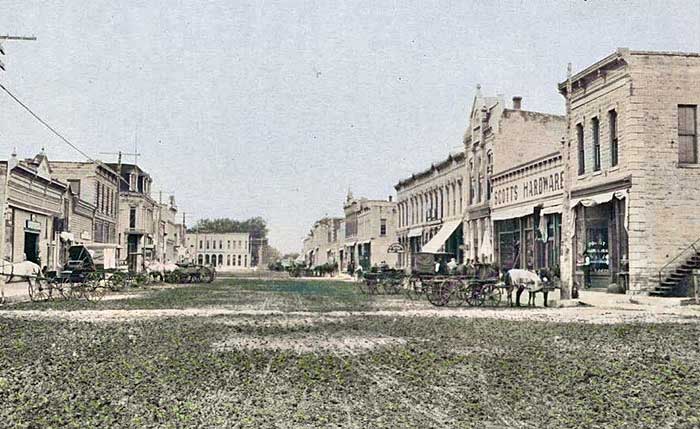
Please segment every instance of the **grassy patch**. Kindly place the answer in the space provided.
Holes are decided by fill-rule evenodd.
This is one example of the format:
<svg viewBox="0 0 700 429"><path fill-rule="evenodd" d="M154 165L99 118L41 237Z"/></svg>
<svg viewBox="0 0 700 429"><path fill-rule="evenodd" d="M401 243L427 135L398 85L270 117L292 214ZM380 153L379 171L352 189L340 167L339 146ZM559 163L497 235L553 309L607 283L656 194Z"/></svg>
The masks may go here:
<svg viewBox="0 0 700 429"><path fill-rule="evenodd" d="M314 427L454 427L619 428L698 427L700 415L696 405L700 400L700 330L697 324L594 325L473 319L364 316L334 317L321 314L317 317L280 315L253 316L179 317L112 323L0 319L0 422L7 427ZM143 308L159 308L234 305L269 294L292 306L296 299L322 314L329 309L362 308L368 303L346 284L308 283L288 285L284 282L249 283L237 281L238 293L229 294L230 285L219 283L197 289L202 295L194 303L181 301L197 298L195 291L184 289L160 291L134 301ZM362 339L375 341L375 345L334 349L326 345ZM301 350L287 347L295 339L304 340ZM104 302L100 306L126 303Z"/></svg>

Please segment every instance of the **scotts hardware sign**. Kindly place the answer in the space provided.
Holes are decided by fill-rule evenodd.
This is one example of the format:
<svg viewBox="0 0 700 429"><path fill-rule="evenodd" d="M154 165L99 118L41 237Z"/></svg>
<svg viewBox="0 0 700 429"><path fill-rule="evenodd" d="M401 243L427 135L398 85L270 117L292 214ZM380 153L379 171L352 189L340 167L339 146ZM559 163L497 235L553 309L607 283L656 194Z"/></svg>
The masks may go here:
<svg viewBox="0 0 700 429"><path fill-rule="evenodd" d="M546 172L526 177L521 178L517 180L494 186L494 190L493 203L494 207L498 207L526 201L538 199L544 196L554 195L563 190L564 184L564 171L558 172Z"/></svg>

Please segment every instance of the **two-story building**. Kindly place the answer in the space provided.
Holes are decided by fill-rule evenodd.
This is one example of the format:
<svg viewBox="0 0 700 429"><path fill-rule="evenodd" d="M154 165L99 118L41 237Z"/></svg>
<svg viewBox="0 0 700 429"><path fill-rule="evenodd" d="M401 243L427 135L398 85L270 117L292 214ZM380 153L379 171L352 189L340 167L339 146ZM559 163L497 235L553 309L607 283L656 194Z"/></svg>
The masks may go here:
<svg viewBox="0 0 700 429"><path fill-rule="evenodd" d="M99 161L83 162L61 161L51 161L52 176L69 185L72 210L67 217L69 228L76 242L95 243L117 243L117 222L119 210L119 176L117 172L105 164Z"/></svg>
<svg viewBox="0 0 700 429"><path fill-rule="evenodd" d="M248 269L251 267L251 242L249 233L186 233L185 245L190 249L189 253L193 256L193 262L200 264L211 265L221 272L234 271Z"/></svg>
<svg viewBox="0 0 700 429"><path fill-rule="evenodd" d="M343 242L342 239L341 228L344 220L341 218L336 218L324 217L314 223L303 244L303 249L306 265L310 267L314 267L326 264L341 264Z"/></svg>
<svg viewBox="0 0 700 429"><path fill-rule="evenodd" d="M349 192L344 205L345 221L345 241L344 270L350 265L355 267L361 266L366 270L384 263L395 268L398 264L398 253L389 252L391 246L396 241L397 207L391 196L386 200L371 200L364 198L355 198Z"/></svg>
<svg viewBox="0 0 700 429"><path fill-rule="evenodd" d="M579 286L606 286L611 283L628 284L628 292L679 296L687 293L688 276L697 259L696 249L700 241L700 217L697 212L700 201L700 162L698 143L698 107L700 103L700 53L631 51L620 49L568 78L557 86L567 102L568 132L564 158L568 189L565 198L564 225L567 232L562 247L562 275L568 288L577 280Z"/></svg>
<svg viewBox="0 0 700 429"><path fill-rule="evenodd" d="M398 267L411 267L412 257L416 252L435 252L442 251L453 254L460 262L463 258L463 232L462 225L464 206L463 184L465 171L465 152L458 152L437 163L433 164L427 169L401 181L394 186L397 193L397 237L403 251L399 254Z"/></svg>

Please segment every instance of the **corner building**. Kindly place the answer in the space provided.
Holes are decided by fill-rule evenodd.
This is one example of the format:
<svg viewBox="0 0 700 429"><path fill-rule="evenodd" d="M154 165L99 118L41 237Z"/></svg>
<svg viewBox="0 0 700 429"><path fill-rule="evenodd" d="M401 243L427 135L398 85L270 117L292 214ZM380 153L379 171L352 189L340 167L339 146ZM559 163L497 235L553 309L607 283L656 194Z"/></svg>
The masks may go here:
<svg viewBox="0 0 700 429"><path fill-rule="evenodd" d="M700 217L697 210L700 199L700 166L698 154L698 106L700 102L700 54L692 53L632 51L621 49L568 78L557 87L567 102L568 121L564 160L568 191L563 199L567 207L563 214L566 233L562 245L562 276L567 286L588 284L592 287L603 287L618 282L631 294L683 295L688 293L688 274L697 264L695 248L700 240ZM590 257L590 267L584 265L584 254ZM584 268L590 273L584 279Z"/></svg>

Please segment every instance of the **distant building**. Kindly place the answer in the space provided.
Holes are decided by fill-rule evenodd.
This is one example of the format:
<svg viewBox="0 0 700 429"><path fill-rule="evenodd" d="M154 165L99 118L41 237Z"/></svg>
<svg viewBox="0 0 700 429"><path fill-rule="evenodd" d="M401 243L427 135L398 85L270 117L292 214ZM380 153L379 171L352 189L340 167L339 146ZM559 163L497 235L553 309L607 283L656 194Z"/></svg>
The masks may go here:
<svg viewBox="0 0 700 429"><path fill-rule="evenodd" d="M397 205L390 196L388 200L371 200L364 198L355 198L349 193L344 204L345 222L345 252L342 263L344 271L351 264L356 267L360 265L366 270L379 265L383 262L392 267L396 267L398 263L398 253L389 253L389 247L396 242L397 214Z"/></svg>
<svg viewBox="0 0 700 429"><path fill-rule="evenodd" d="M344 221L342 218L334 218L324 217L314 223L308 235L304 241L302 250L306 265L310 267L316 267L328 263L341 265L343 254L343 245L341 227Z"/></svg>
<svg viewBox="0 0 700 429"><path fill-rule="evenodd" d="M251 241L249 233L187 233L185 243L192 262L214 266L217 270L222 272L231 271L242 270L251 268Z"/></svg>
<svg viewBox="0 0 700 429"><path fill-rule="evenodd" d="M462 193L464 177L466 169L464 151L449 156L444 160L432 165L427 169L396 183L398 217L397 238L403 251L399 254L398 265L402 267L409 267L412 263L412 256L417 252L450 252L460 262L463 258L463 231L462 227L464 200Z"/></svg>
<svg viewBox="0 0 700 429"><path fill-rule="evenodd" d="M158 258L164 261L175 262L179 261L181 253L185 244L185 235L183 229L183 224L178 222L177 215L177 206L175 202L175 197L171 195L168 199L168 202L160 204L160 229L158 235L158 242L161 248L157 250Z"/></svg>

